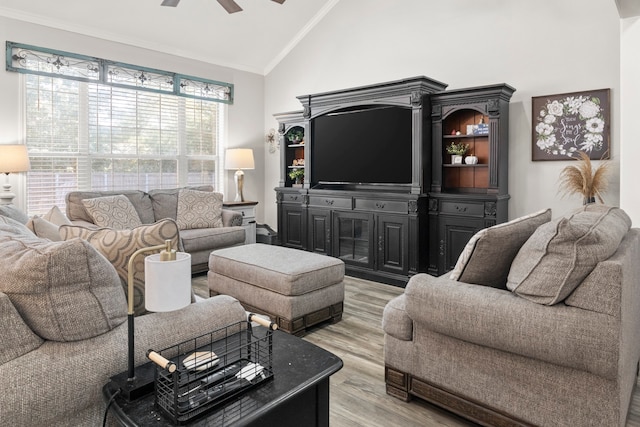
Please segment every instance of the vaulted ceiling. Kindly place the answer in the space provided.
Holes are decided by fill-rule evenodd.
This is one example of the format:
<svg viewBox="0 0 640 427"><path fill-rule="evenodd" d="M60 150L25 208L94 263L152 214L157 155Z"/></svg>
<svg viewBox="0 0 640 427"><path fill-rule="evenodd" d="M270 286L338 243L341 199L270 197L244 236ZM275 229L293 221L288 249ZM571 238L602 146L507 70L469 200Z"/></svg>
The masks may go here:
<svg viewBox="0 0 640 427"><path fill-rule="evenodd" d="M216 0L182 0L177 7L161 7L162 0L0 0L0 15L21 20L150 49L261 74L266 74L339 0L287 0L282 5L269 0L235 0L244 10L233 14L228 14Z"/></svg>
<svg viewBox="0 0 640 427"><path fill-rule="evenodd" d="M21 20L190 58L260 74L267 74L286 54L339 0L286 0L282 5L270 0L235 0L244 10L238 13L228 14L216 0L181 0L177 7L163 7L160 0L0 0L0 15ZM608 0L616 2L621 18L640 16L640 0Z"/></svg>

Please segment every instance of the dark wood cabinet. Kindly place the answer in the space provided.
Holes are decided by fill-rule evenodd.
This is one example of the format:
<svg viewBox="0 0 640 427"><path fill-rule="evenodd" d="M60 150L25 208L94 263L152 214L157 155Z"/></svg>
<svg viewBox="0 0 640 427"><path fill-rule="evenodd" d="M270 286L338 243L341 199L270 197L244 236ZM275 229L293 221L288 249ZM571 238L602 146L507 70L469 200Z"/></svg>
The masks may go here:
<svg viewBox="0 0 640 427"><path fill-rule="evenodd" d="M375 240L374 218L372 214L365 213L338 211L333 211L333 240L332 255L344 261L347 265L359 267L367 269L374 269L375 265L375 255L373 243Z"/></svg>
<svg viewBox="0 0 640 427"><path fill-rule="evenodd" d="M452 269L469 239L481 229L506 221L508 217L508 132L509 101L515 89L505 84L441 92L432 97L432 178L429 196L430 239L429 274L440 275ZM446 148L453 143L469 147L466 155L475 157L472 164L454 162Z"/></svg>
<svg viewBox="0 0 640 427"><path fill-rule="evenodd" d="M306 235L307 225L307 217L306 206L303 202L306 196L296 189L286 189L282 188L277 194L278 214L278 231L280 239L282 245L299 249L306 249L307 243Z"/></svg>
<svg viewBox="0 0 640 427"><path fill-rule="evenodd" d="M409 249L408 238L409 234L408 229L409 219L407 216L395 215L377 215L377 269L386 272L402 275L407 275L408 271L408 261Z"/></svg>
<svg viewBox="0 0 640 427"><path fill-rule="evenodd" d="M409 79L319 94L298 96L304 110L274 115L279 123L281 154L280 182L276 189L278 208L278 230L282 245L337 257L344 260L347 274L402 286L406 283L411 275L421 272L439 275L451 269L471 236L481 229L508 220L508 126L509 101L514 89L505 84L445 91L446 85L423 76ZM315 119L326 116L348 116L356 112L404 108L399 116L403 121L404 147L411 155L404 169L398 167L398 180L386 173L385 183L350 181L323 181L313 158L323 157L323 147L333 147L333 154L354 138L343 141L338 137L331 143L321 139ZM446 149L452 143L466 146L477 162L454 162ZM297 168L305 172L302 184L296 184L288 175ZM399 146L394 134L382 143L390 153ZM353 122L335 121L348 127ZM322 170L328 177L326 159ZM357 167L348 162L346 167ZM368 173L361 176L376 176Z"/></svg>
<svg viewBox="0 0 640 427"><path fill-rule="evenodd" d="M331 231L331 210L314 208L309 208L307 216L308 218L308 250L313 252L327 255L331 253L331 244L332 240Z"/></svg>

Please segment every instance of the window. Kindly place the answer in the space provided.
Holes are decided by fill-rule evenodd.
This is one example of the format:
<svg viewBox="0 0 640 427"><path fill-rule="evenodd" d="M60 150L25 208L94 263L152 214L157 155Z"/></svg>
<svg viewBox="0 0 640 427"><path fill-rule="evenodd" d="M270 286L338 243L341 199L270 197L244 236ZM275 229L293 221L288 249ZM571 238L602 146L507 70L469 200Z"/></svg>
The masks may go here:
<svg viewBox="0 0 640 427"><path fill-rule="evenodd" d="M107 85L98 83L32 74L24 74L25 100L26 143L30 152L31 169L27 176L28 202L28 214L44 213L54 204L63 207L66 193L77 190L148 189L207 184L220 188L222 173L218 154L222 148L220 136L226 107L223 103Z"/></svg>

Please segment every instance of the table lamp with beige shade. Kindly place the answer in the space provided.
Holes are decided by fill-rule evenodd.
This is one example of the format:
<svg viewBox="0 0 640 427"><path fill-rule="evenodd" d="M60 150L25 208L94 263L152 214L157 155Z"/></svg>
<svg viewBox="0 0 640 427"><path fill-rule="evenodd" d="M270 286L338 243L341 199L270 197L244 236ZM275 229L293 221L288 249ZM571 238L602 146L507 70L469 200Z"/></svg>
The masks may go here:
<svg viewBox="0 0 640 427"><path fill-rule="evenodd" d="M3 186L3 190L0 194L0 205L4 205L11 204L16 195L11 192L11 186L8 175L11 173L17 173L29 171L29 158L26 145L14 144L0 144L0 173L6 174L6 182Z"/></svg>
<svg viewBox="0 0 640 427"><path fill-rule="evenodd" d="M244 174L243 170L251 170L255 168L254 156L253 155L253 150L249 148L235 148L226 150L225 167L228 170L236 170L235 174L236 194L234 202L244 202L243 191L243 186Z"/></svg>

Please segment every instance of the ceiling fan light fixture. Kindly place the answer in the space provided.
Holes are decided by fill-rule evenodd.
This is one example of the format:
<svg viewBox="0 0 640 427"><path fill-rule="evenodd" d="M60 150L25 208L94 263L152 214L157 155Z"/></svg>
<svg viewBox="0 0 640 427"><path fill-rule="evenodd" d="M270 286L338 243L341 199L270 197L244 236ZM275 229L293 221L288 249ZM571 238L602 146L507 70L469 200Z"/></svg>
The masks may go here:
<svg viewBox="0 0 640 427"><path fill-rule="evenodd" d="M243 9L233 0L217 0L220 5L230 14L242 11Z"/></svg>
<svg viewBox="0 0 640 427"><path fill-rule="evenodd" d="M230 14L242 11L243 9L233 0L217 0L220 5ZM176 7L181 0L163 0L160 6ZM271 0L282 5L286 1L287 0Z"/></svg>

